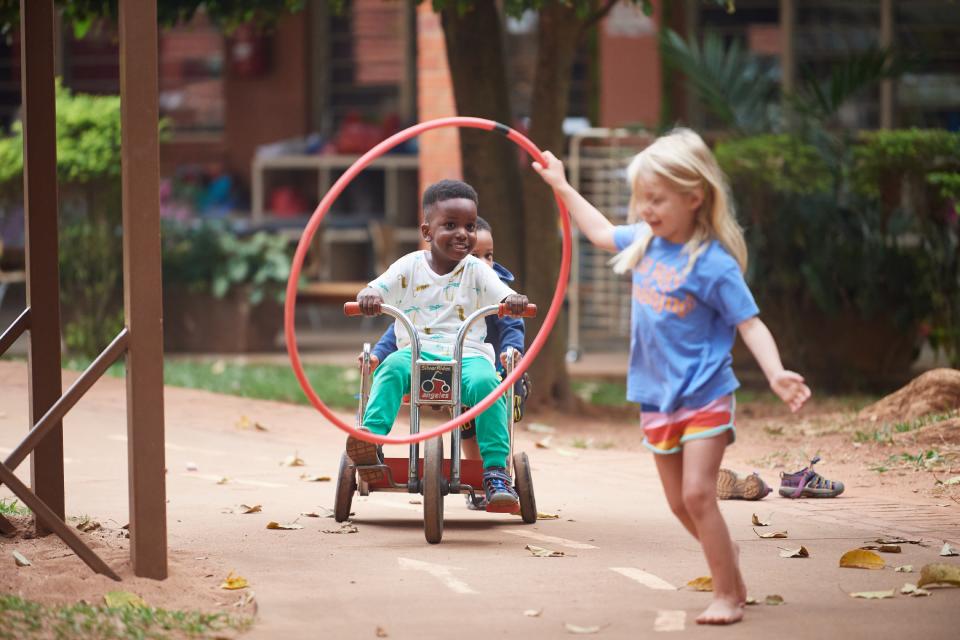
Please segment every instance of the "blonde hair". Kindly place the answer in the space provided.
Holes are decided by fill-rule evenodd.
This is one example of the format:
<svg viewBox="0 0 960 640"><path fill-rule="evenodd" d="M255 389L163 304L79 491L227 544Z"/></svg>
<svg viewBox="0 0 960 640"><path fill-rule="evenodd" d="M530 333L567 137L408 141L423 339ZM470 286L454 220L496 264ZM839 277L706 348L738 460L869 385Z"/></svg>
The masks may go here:
<svg viewBox="0 0 960 640"><path fill-rule="evenodd" d="M676 128L658 139L632 159L626 172L631 188L629 223L637 222L639 218L638 207L639 183L643 175L657 175L678 191L687 193L701 188L703 193L703 200L696 214L694 234L681 250L690 256L681 277L688 275L699 257L709 246L711 240L716 239L734 257L743 272L747 268L747 250L742 230L737 222L726 179L715 158L700 136L688 128ZM632 243L609 261L615 272L622 274L632 270L642 259L653 236L650 226L645 226Z"/></svg>

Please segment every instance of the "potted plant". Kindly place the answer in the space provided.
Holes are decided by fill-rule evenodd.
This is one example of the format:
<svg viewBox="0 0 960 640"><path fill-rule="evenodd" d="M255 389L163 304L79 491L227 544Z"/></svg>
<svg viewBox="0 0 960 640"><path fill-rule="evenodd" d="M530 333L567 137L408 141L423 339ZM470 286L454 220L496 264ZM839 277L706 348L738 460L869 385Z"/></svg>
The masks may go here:
<svg viewBox="0 0 960 640"><path fill-rule="evenodd" d="M244 352L272 350L276 348L278 333L282 325L282 299L290 268L291 253L286 237L260 232L244 237L237 234L223 221L194 223L165 223L163 231L164 325L165 350L170 351L203 352Z"/></svg>

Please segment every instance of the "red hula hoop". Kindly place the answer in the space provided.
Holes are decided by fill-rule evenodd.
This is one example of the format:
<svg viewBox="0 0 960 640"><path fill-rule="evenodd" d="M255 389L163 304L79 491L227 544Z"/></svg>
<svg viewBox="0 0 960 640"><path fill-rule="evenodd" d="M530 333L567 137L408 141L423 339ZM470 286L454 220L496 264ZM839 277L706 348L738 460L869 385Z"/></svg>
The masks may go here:
<svg viewBox="0 0 960 640"><path fill-rule="evenodd" d="M570 268L571 246L571 235L569 214L562 201L554 194L559 208L562 233L562 247L561 266L553 298L543 324L519 365L483 400L459 416L433 428L402 436L382 436L368 432L362 432L338 418L317 395L305 374L297 345L294 319L299 277L309 246L324 217L334 202L350 182L374 160L399 144L430 130L450 126L499 132L526 151L535 160L543 164L542 152L531 140L513 129L492 120L470 117L450 117L423 122L395 134L375 146L362 156L341 176L324 196L305 227L294 256L287 285L284 312L285 339L293 370L301 387L313 406L335 426L359 439L378 444L410 444L436 437L474 419L491 405L516 382L537 356L554 324L563 302Z"/></svg>

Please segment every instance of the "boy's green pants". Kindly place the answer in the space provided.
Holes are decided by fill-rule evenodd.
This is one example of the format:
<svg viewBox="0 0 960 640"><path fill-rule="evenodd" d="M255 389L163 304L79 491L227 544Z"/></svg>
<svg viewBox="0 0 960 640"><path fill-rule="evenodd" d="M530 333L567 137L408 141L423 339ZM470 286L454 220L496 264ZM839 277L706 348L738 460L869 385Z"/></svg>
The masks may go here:
<svg viewBox="0 0 960 640"><path fill-rule="evenodd" d="M391 430L404 395L410 392L411 370L411 352L408 347L390 354L375 370L370 394L363 421L363 425L375 434L386 435ZM505 400L502 396L476 419L476 433L484 468L505 467L509 449L509 438ZM465 406L474 406L487 396L500 382L494 367L485 357L464 357L461 369L462 382L461 401ZM426 352L421 352L421 359L431 361L451 360Z"/></svg>

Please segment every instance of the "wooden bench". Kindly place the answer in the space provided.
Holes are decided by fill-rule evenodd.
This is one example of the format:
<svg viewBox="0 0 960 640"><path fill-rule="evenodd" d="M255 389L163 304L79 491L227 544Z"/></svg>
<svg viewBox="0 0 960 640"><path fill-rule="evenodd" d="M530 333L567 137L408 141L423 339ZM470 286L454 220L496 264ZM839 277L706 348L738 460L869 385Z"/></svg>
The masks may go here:
<svg viewBox="0 0 960 640"><path fill-rule="evenodd" d="M357 294L369 284L364 281L331 281L327 282L310 282L298 289L298 299L321 303L342 303L356 300Z"/></svg>

